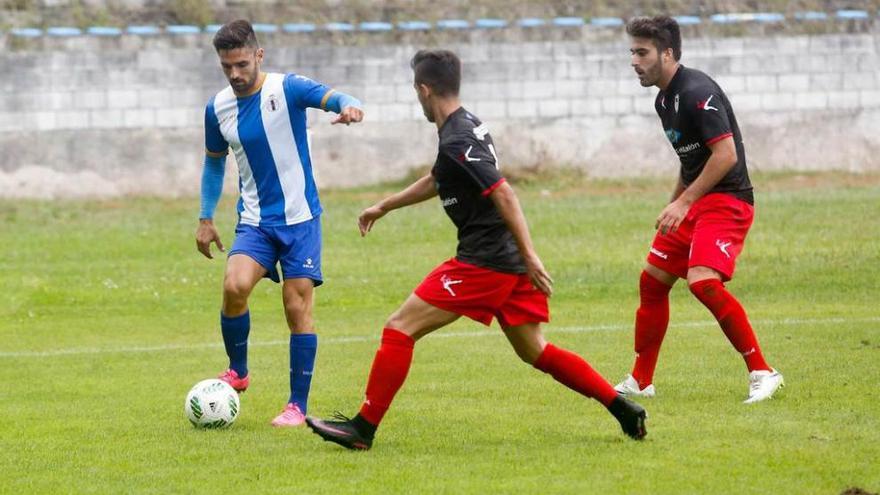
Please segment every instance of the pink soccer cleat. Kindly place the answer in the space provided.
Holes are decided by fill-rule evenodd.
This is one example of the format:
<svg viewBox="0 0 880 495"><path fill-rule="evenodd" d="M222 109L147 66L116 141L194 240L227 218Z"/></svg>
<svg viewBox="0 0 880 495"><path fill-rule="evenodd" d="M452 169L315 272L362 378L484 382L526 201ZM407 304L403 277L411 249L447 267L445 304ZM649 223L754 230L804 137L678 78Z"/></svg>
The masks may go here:
<svg viewBox="0 0 880 495"><path fill-rule="evenodd" d="M296 403L288 403L282 413L272 420L271 425L275 427L294 427L302 425L305 421L305 417Z"/></svg>
<svg viewBox="0 0 880 495"><path fill-rule="evenodd" d="M249 374L242 378L240 378L235 370L231 369L227 369L217 377L222 381L227 383L239 393L243 393L249 387Z"/></svg>

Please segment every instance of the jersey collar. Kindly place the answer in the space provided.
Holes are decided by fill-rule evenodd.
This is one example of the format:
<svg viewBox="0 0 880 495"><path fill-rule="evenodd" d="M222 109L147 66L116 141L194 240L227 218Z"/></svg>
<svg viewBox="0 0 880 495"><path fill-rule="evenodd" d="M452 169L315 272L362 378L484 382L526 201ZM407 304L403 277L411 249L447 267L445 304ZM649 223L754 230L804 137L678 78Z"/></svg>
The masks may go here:
<svg viewBox="0 0 880 495"><path fill-rule="evenodd" d="M675 74L671 80L664 93L669 94L678 92L678 89L681 84L681 82L684 78L685 66L680 64Z"/></svg>
<svg viewBox="0 0 880 495"><path fill-rule="evenodd" d="M466 111L463 106L458 106L460 107L448 115L442 126L438 130L438 134L442 134L444 130L450 123L450 122L460 114Z"/></svg>
<svg viewBox="0 0 880 495"><path fill-rule="evenodd" d="M261 72L258 76L258 81L253 88L248 94L241 96L235 95L239 99L244 99L249 98L254 95L260 92L264 83L265 83L267 77L267 73Z"/></svg>

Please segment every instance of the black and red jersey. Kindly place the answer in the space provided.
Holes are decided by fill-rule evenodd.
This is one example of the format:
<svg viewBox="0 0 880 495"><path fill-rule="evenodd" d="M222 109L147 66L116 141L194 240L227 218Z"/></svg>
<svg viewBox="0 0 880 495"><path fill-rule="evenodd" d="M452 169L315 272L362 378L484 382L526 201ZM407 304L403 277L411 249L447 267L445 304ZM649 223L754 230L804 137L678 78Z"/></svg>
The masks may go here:
<svg viewBox="0 0 880 495"><path fill-rule="evenodd" d="M657 94L655 107L667 136L681 162L681 178L684 185L688 186L699 176L712 153L708 145L729 137L734 139L738 162L709 192L728 193L753 205L753 190L748 174L742 137L729 100L718 84L703 72L680 66L668 87Z"/></svg>
<svg viewBox="0 0 880 495"><path fill-rule="evenodd" d="M513 237L488 195L505 181L499 170L495 148L486 126L472 114L462 107L450 114L439 130L439 152L431 172L441 201L445 211L458 229L458 244L456 257L459 261L503 272L514 273L525 273L526 269Z"/></svg>

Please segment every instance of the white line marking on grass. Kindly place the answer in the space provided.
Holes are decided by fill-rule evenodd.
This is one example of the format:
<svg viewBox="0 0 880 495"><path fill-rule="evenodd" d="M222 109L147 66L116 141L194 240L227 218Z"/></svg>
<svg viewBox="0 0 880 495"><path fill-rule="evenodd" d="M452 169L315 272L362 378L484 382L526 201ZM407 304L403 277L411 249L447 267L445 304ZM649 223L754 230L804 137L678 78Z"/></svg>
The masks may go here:
<svg viewBox="0 0 880 495"><path fill-rule="evenodd" d="M165 345L94 348L78 348L32 351L0 352L0 358L36 358L77 355L123 353L143 353L169 351L223 348L223 342L182 344L169 344ZM756 320L752 322L755 327L820 324L861 323L880 322L880 317L848 318L836 317L834 318L786 318L778 320ZM609 331L631 331L634 325L629 324L613 324L560 327L547 326L543 329L549 334L562 333L583 333ZM445 332L441 330L430 336L431 339L444 338L477 337L495 336L500 333L497 328L474 331ZM337 344L379 341L380 337L378 333L370 336L353 336L321 337L321 344ZM713 320L670 323L669 328L696 328L716 326L717 322ZM257 341L248 343L252 347L264 347L288 344L290 340Z"/></svg>

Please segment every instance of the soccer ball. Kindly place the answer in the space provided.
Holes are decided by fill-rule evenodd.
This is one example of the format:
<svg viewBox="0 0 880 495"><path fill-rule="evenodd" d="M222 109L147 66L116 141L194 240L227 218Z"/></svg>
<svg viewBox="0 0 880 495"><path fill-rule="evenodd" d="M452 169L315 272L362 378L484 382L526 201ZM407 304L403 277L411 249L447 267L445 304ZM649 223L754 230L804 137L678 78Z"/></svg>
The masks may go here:
<svg viewBox="0 0 880 495"><path fill-rule="evenodd" d="M218 379L208 379L199 382L188 392L184 406L184 411L187 418L196 428L209 429L226 428L234 422L240 410L240 401L237 392L227 383Z"/></svg>

